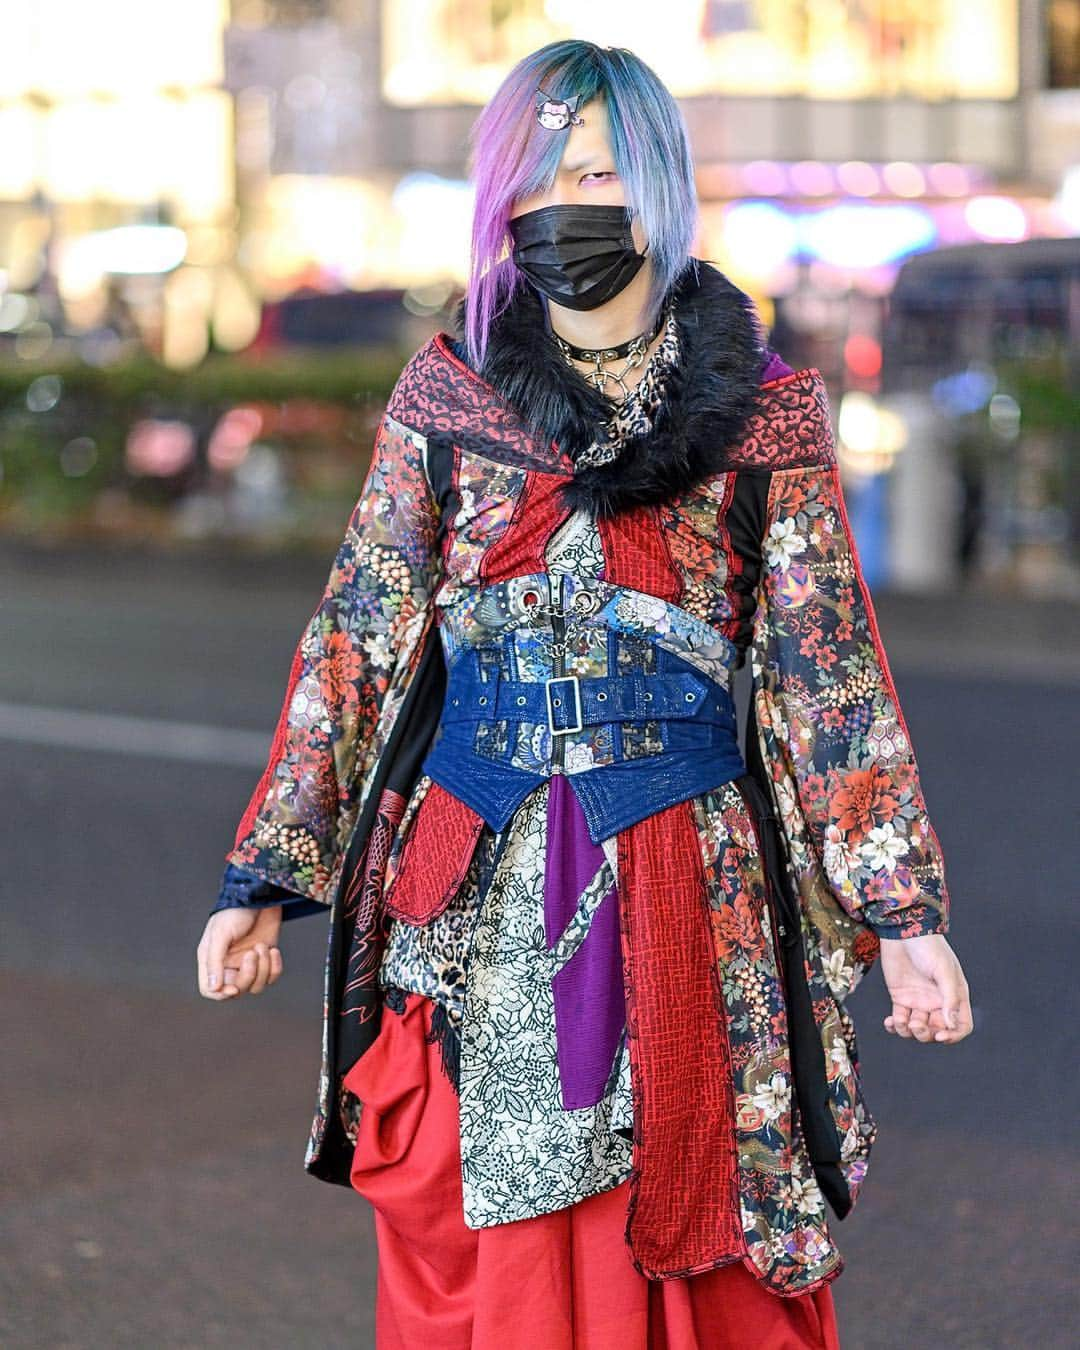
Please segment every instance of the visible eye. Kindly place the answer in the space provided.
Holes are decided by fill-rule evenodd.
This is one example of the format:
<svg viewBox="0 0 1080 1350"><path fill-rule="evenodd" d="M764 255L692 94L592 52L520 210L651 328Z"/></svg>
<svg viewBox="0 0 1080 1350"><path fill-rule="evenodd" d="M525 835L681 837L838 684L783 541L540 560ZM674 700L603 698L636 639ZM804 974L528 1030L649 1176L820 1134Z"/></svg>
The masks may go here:
<svg viewBox="0 0 1080 1350"><path fill-rule="evenodd" d="M615 178L618 176L614 171L593 171L583 176L582 181L590 178L594 179Z"/></svg>

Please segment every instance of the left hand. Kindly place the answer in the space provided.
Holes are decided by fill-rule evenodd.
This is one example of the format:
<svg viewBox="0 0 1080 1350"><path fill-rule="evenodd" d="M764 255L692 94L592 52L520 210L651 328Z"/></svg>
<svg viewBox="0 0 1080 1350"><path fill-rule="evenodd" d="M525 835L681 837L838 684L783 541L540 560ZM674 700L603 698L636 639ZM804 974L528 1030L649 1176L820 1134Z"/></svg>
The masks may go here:
<svg viewBox="0 0 1080 1350"><path fill-rule="evenodd" d="M880 958L883 976L892 1001L892 1013L884 1019L885 1030L906 1038L913 1037L922 1042L955 1043L970 1034L974 1026L968 985L959 961L943 934L929 934L905 939L881 939Z"/></svg>

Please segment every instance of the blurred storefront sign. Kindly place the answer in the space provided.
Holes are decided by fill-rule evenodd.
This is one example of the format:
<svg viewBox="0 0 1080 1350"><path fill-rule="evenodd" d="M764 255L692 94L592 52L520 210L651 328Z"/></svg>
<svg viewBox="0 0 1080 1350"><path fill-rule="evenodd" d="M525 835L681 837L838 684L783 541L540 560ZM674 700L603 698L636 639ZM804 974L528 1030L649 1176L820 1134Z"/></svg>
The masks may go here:
<svg viewBox="0 0 1080 1350"><path fill-rule="evenodd" d="M224 32L224 85L237 99L237 157L241 173L355 175L379 168L379 139L376 133L379 100L375 71L378 50L370 28L322 20L305 23L257 27L232 25Z"/></svg>
<svg viewBox="0 0 1080 1350"><path fill-rule="evenodd" d="M1080 281L1057 265L1080 228L1080 21L1075 0L869 0L855 7L793 0L694 0L658 8L645 0L203 0L167 7L136 0L43 0L4 9L0 48L0 375L16 393L0 409L0 516L11 484L31 503L39 464L41 512L107 482L103 520L123 520L120 468L149 500L182 501L189 535L284 517L303 493L317 522L339 484L351 484L366 428L337 420L369 397L398 359L446 321L468 267L473 197L466 175L467 134L478 109L520 55L566 35L639 50L680 98L693 141L701 213L694 248L750 293L785 360L822 369L838 420L838 444L870 570L895 584L915 587L977 573L1065 587L1075 515L1075 389L1080 386ZM118 415L89 424L87 410L115 396ZM228 353L243 353L243 380L221 374ZM212 400L215 428L195 425ZM71 380L73 361L96 377ZM159 370L166 396L144 381ZM293 387L274 393L280 370Z"/></svg>
<svg viewBox="0 0 1080 1350"><path fill-rule="evenodd" d="M977 5L941 4L939 0L908 0L904 5L871 0L856 6L808 4L803 0L774 0L766 6L743 0L706 0L702 3L667 5L660 23L655 5L613 0L509 0L494 6L487 0L382 0L384 92L390 101L408 106L431 102L486 102L509 65L525 51L546 41L571 37L628 47L642 53L677 97L716 93L758 97L800 94L832 99L909 95L924 99L1013 97L1017 87L1017 0L980 0Z"/></svg>

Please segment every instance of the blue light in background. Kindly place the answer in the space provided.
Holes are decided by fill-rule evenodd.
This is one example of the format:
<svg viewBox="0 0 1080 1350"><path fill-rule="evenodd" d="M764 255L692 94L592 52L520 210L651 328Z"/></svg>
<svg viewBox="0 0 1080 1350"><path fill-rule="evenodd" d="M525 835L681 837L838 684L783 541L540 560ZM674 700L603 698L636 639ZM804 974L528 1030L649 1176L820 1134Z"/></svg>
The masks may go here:
<svg viewBox="0 0 1080 1350"><path fill-rule="evenodd" d="M799 234L803 251L825 262L844 268L868 268L881 266L933 245L937 238L937 226L930 211L918 205L875 205L855 203L844 203L798 217Z"/></svg>
<svg viewBox="0 0 1080 1350"><path fill-rule="evenodd" d="M888 518L887 508L888 474L878 473L853 477L844 487L844 497L864 577L871 591L889 581L887 564Z"/></svg>

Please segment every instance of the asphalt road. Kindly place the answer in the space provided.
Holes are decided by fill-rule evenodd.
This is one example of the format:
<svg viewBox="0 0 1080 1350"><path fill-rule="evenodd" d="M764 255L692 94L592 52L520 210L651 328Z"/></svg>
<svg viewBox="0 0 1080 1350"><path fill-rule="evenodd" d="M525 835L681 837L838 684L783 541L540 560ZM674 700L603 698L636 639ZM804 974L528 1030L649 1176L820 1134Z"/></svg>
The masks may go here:
<svg viewBox="0 0 1080 1350"><path fill-rule="evenodd" d="M294 645L319 596L329 562L41 552L0 545L0 742L4 864L0 881L0 1023L3 1039L0 1344L10 1350L371 1347L375 1259L368 1205L351 1191L311 1179L302 1168L318 1073L325 916L305 917L284 927L285 977L263 996L220 1006L197 997L193 956L234 828L264 761ZM844 1350L922 1350L1076 1345L1076 1182L1069 1149L1076 1117L1076 697L1080 676L1076 615L1047 604L878 598L878 614L950 872L952 937L973 991L977 1031L958 1047L924 1045L887 1036L880 1023L888 1007L877 971L852 996L866 1090L881 1131L856 1211L831 1227L848 1264L834 1286Z"/></svg>

